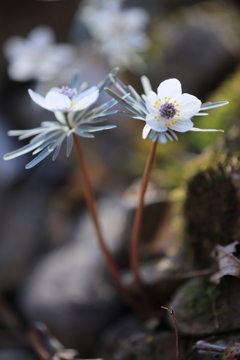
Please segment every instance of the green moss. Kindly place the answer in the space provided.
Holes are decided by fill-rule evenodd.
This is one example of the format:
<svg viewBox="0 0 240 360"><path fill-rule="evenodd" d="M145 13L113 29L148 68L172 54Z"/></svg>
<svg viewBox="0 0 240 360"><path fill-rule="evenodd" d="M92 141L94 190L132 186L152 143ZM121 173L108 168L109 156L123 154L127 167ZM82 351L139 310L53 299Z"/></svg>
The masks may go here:
<svg viewBox="0 0 240 360"><path fill-rule="evenodd" d="M239 105L240 91L240 68L238 68L234 74L222 83L220 87L209 95L206 100L207 101L215 102L220 101L229 101L229 105L215 109L209 110L209 116L199 118L195 117L194 123L196 127L205 128L222 129L226 131L227 130L238 122L240 117L240 109ZM201 133L187 133L186 138L189 144L194 147L196 151L200 151L217 140L223 137L221 133L205 133L204 135Z"/></svg>
<svg viewBox="0 0 240 360"><path fill-rule="evenodd" d="M220 287L213 284L205 283L201 286L195 286L182 290L185 300L181 307L181 308L185 310L191 318L200 317L204 320L209 320L216 317L224 318L234 311L221 300L225 297Z"/></svg>

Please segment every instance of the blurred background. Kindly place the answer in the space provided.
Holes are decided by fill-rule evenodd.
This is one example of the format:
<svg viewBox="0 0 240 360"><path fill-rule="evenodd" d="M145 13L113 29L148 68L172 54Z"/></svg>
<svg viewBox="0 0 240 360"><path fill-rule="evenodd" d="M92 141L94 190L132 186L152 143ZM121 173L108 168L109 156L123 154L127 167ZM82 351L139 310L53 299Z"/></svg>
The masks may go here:
<svg viewBox="0 0 240 360"><path fill-rule="evenodd" d="M161 257L168 252L174 252L181 239L182 224L178 214L186 179L192 172L194 160L200 155L229 146L238 154L239 149L240 47L240 10L238 1L145 0L54 0L7 0L0 3L0 175L0 359L34 359L35 355L21 335L32 321L41 321L47 324L57 338L67 347L72 347L81 351L81 356L100 356L99 352L109 341L108 326L120 318L129 314L130 310L122 300L108 276L85 205L81 180L74 152L67 159L64 146L55 163L49 157L31 170L23 168L33 157L28 154L10 161L1 160L3 155L28 143L6 135L9 129L25 129L37 127L43 120L54 120L53 114L36 106L26 92L30 88L44 96L52 86L69 86L75 71L79 72L81 81L96 86L113 68L120 67L119 78L126 84L131 84L141 95L142 91L140 75L147 75L155 92L161 81L173 77L181 80L183 91L197 96L202 102L228 101L230 105L209 111L209 116L195 118L195 127L224 129L226 133L193 133L179 134L179 140L158 146L147 201L143 235L142 257L144 261ZM130 233L139 180L152 142L141 138L143 122L118 115L109 116L107 124L117 124L117 129L97 133L95 139L80 139L98 206L100 217L109 246L121 268L127 271ZM135 318L120 328L126 333L139 325Z"/></svg>

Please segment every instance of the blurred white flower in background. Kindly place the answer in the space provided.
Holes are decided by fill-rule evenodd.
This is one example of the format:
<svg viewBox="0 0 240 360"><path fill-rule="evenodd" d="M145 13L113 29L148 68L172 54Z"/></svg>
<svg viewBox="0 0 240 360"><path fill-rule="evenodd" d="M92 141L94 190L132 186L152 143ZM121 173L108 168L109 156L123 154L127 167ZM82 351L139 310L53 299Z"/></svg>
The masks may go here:
<svg viewBox="0 0 240 360"><path fill-rule="evenodd" d="M34 28L25 40L23 37L17 36L10 37L5 43L3 49L5 55L9 62L8 73L10 78L16 81L26 81L30 80L47 81L54 79L62 69L71 64L75 58L76 52L75 48L69 44L54 43L55 39L53 30L47 26L42 25Z"/></svg>
<svg viewBox="0 0 240 360"><path fill-rule="evenodd" d="M121 1L105 0L103 1L85 1L84 5L80 8L80 18L88 30L93 39L93 42L99 52L106 56L110 66L120 66L123 68L127 68L133 71L141 70L145 64L140 54L140 53L147 50L150 44L149 40L145 32L145 30L150 18L148 12L144 9L139 7L121 8Z"/></svg>

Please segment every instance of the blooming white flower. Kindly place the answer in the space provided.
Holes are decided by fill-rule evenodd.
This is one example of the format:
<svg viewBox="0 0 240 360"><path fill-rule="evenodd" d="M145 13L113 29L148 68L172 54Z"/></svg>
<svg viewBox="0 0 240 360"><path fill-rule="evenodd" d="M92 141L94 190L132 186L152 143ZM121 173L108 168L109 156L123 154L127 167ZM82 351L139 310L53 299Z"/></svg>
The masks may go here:
<svg viewBox="0 0 240 360"><path fill-rule="evenodd" d="M105 89L108 93L131 112L121 112L130 117L142 120L146 122L142 135L145 140L148 137L154 141L158 140L162 143L166 143L167 139L172 140L177 138L175 131L180 132L194 131L203 132L217 132L223 130L209 129L201 129L194 127L191 118L194 116L204 116L209 114L198 112L200 111L225 105L229 103L225 101L214 103L202 104L198 98L192 95L185 93L182 94L181 83L176 79L169 79L162 82L157 89L157 93L153 92L148 78L144 75L141 79L145 94L141 96L130 86L127 87L117 79L113 79L116 86L124 95L121 97L109 89Z"/></svg>
<svg viewBox="0 0 240 360"><path fill-rule="evenodd" d="M44 98L30 90L30 95L35 102L46 109L53 111L57 121L46 121L42 122L40 127L27 130L12 130L8 132L8 136L19 136L19 140L33 137L27 145L4 156L4 160L9 160L30 152L34 155L38 155L30 162L26 166L27 169L31 168L37 164L49 155L53 153L52 160L56 159L63 143L65 139L67 140L66 155L69 156L73 146L73 134L83 137L94 138L93 132L115 128L115 125L95 126L96 123L106 120L106 116L116 112L108 110L118 102L111 100L93 108L91 106L103 92L103 88L110 85L111 81L108 77L104 82L99 84L97 88L94 87L81 92L77 96L76 103L72 104L75 95L77 90L66 87L62 87L62 93L55 91L50 91L46 97ZM116 75L117 71L112 72L113 77Z"/></svg>
<svg viewBox="0 0 240 360"><path fill-rule="evenodd" d="M25 39L19 36L13 36L6 41L3 48L4 53L9 62L8 72L11 79L18 81L26 81L34 79L40 81L49 81L56 77L62 69L73 62L76 51L74 47L68 44L54 44L55 37L51 28L42 25L31 30L27 38Z"/></svg>
<svg viewBox="0 0 240 360"><path fill-rule="evenodd" d="M144 31L149 21L149 15L145 9L138 7L134 7L123 9L121 9L121 1L113 1L106 0L101 3L99 2L90 4L88 3L80 9L80 18L88 29L90 34L95 42L95 45L100 52L106 56L107 60L111 66L118 66L120 65L125 68L129 68L135 70L143 65L144 63L139 53L146 50L149 46L149 39Z"/></svg>
<svg viewBox="0 0 240 360"><path fill-rule="evenodd" d="M84 109L89 106L97 100L99 93L98 88L94 86L89 89L82 92L78 94L76 89L73 89L63 85L62 89L57 87L53 88L47 93L45 97L44 97L30 89L28 90L29 94L33 101L43 108L54 112L61 111L59 112L79 111Z"/></svg>

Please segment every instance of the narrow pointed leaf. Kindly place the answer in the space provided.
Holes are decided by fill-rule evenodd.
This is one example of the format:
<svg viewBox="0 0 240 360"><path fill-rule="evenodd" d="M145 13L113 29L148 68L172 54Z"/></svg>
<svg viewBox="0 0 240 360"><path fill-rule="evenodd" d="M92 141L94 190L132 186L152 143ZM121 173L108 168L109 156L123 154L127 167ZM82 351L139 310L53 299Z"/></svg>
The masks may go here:
<svg viewBox="0 0 240 360"><path fill-rule="evenodd" d="M223 101L221 102L210 103L202 104L201 107L201 111L202 109L206 110L204 109L209 109L218 107L226 105L230 102L226 101Z"/></svg>
<svg viewBox="0 0 240 360"><path fill-rule="evenodd" d="M116 125L107 125L103 126L94 126L96 127L90 126L83 126L81 127L81 131L86 132L92 132L106 130L116 128Z"/></svg>
<svg viewBox="0 0 240 360"><path fill-rule="evenodd" d="M105 90L108 94L114 98L121 104L129 110L135 113L135 109L124 99L122 98L114 92L111 90L107 88L105 88Z"/></svg>
<svg viewBox="0 0 240 360"><path fill-rule="evenodd" d="M48 155L53 151L48 148L45 149L33 160L24 167L27 169L29 169L35 166L36 165L48 156Z"/></svg>
<svg viewBox="0 0 240 360"><path fill-rule="evenodd" d="M32 151L33 150L42 144L42 141L37 142L39 143L29 144L19 149L4 155L4 160L9 160L20 156Z"/></svg>
<svg viewBox="0 0 240 360"><path fill-rule="evenodd" d="M99 96L102 95L103 92L105 87L107 88L108 87L112 84L112 79L114 79L118 73L120 69L117 67L115 68L114 68L110 74L109 74L105 80L98 85L99 92Z"/></svg>
<svg viewBox="0 0 240 360"><path fill-rule="evenodd" d="M94 135L88 133L84 133L81 128L75 128L74 133L75 133L80 136L88 138L94 138Z"/></svg>
<svg viewBox="0 0 240 360"><path fill-rule="evenodd" d="M193 127L194 128L192 128L188 131L201 132L224 132L224 130L216 129L201 129Z"/></svg>
<svg viewBox="0 0 240 360"><path fill-rule="evenodd" d="M66 155L68 158L72 150L73 146L73 135L72 133L68 133L67 138L67 144L66 151Z"/></svg>

